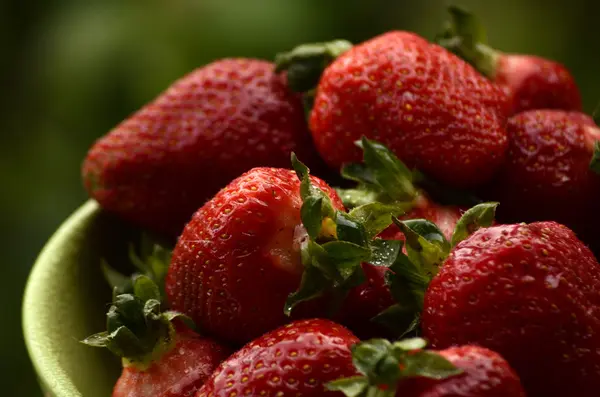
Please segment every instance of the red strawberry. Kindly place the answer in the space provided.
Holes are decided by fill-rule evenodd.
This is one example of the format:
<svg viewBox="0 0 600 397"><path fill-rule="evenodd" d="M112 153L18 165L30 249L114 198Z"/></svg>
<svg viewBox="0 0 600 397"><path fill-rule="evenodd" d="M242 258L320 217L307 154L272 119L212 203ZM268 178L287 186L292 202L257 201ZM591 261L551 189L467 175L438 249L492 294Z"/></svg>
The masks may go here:
<svg viewBox="0 0 600 397"><path fill-rule="evenodd" d="M356 371L352 364L350 346L358 342L357 338L349 331L342 326L327 320L311 319L294 322L272 331L249 343L220 365L196 395L197 397L266 396L324 396L337 394L325 392L324 384L335 379L354 375Z"/></svg>
<svg viewBox="0 0 600 397"><path fill-rule="evenodd" d="M440 205L431 200L424 191L418 188L415 183L424 182L422 177L411 171L390 151L382 144L363 138L359 144L364 153L364 163L346 165L342 171L342 176L359 183L356 187L348 189L338 189L344 203L353 210L349 213L363 219L375 212L386 213L388 221L391 215L396 215L403 219L426 219L439 225L447 239L449 240L461 215L460 207L452 205ZM386 282L387 267L363 263L362 268L367 279L364 283L351 290L344 302L338 321L347 326L362 339L366 338L385 335L392 331L402 333L404 329L397 329L396 318L386 319L376 316L393 305L394 301ZM379 229L384 228L377 235L379 239L404 241L404 234L395 226L384 227L390 222L385 222ZM365 207L372 211L363 214ZM364 321L370 318L374 321Z"/></svg>
<svg viewBox="0 0 600 397"><path fill-rule="evenodd" d="M556 110L539 110L524 112L511 118L508 125L509 145L507 160L497 178L491 185L491 197L501 202L500 213L509 222L553 220L571 227L585 241L591 243L597 238L594 217L600 196L600 176L590 169L590 163L594 150L594 143L600 139L600 130L590 117L581 113Z"/></svg>
<svg viewBox="0 0 600 397"><path fill-rule="evenodd" d="M335 313L347 291L363 282L362 261L385 266L392 257L381 255L391 243L371 239L391 222L389 212L362 210L361 216L346 213L336 192L320 179L308 176L308 169L293 157L295 171L272 168L255 168L233 181L197 212L184 230L174 250L166 281L166 294L172 307L189 315L206 331L235 343L244 343L288 321L287 316L295 305L325 294L330 302L323 301L301 305L295 313L299 317L316 317ZM334 310L328 314L325 309Z"/></svg>
<svg viewBox="0 0 600 397"><path fill-rule="evenodd" d="M485 348L469 345L455 347L439 351L423 350L425 343L424 339L414 338L392 343L381 339L376 339L360 343L352 347L353 359L357 368L364 376L336 381L329 384L328 388L343 391L347 396L412 397L526 397L518 377L506 361L498 354Z"/></svg>
<svg viewBox="0 0 600 397"><path fill-rule="evenodd" d="M441 44L475 66L482 73L507 90L512 106L512 114L533 109L556 109L580 111L582 106L580 92L572 75L564 66L554 61L537 56L505 53L490 48L487 44L485 36L485 30L480 22L470 12L452 5L449 9L452 19L449 29L440 41Z"/></svg>
<svg viewBox="0 0 600 397"><path fill-rule="evenodd" d="M104 208L140 226L156 232L178 235L197 208L235 177L255 166L288 166L290 151L295 151L317 170L320 163L307 128L303 106L300 97L288 91L285 77L275 75L273 63L251 59L224 59L199 68L177 81L155 99L132 115L94 144L83 163L82 172L84 183L90 195Z"/></svg>
<svg viewBox="0 0 600 397"><path fill-rule="evenodd" d="M160 297L157 286L144 275L135 279L136 294L121 294L116 297L107 315L107 331L89 337L82 342L95 347L106 347L122 359L123 371L113 390L112 397L183 397L193 395L202 385L214 370L228 355L228 350L213 340L200 336L181 326L177 328L170 322L179 316L176 312L160 312Z"/></svg>
<svg viewBox="0 0 600 397"><path fill-rule="evenodd" d="M334 168L360 159L360 152L353 143L364 134L384 144L410 167L414 167L452 186L472 186L487 180L502 162L507 141L504 129L506 106L506 95L468 64L449 52L413 33L393 31L374 38L352 48L341 55L326 68L318 85L310 120L310 125L316 145L323 158Z"/></svg>
<svg viewBox="0 0 600 397"><path fill-rule="evenodd" d="M454 248L425 293L422 326L423 335L438 349L469 343L484 346L501 354L518 373L530 397L553 396L591 397L597 395L600 382L600 266L589 249L566 227L553 222L494 226L477 231Z"/></svg>

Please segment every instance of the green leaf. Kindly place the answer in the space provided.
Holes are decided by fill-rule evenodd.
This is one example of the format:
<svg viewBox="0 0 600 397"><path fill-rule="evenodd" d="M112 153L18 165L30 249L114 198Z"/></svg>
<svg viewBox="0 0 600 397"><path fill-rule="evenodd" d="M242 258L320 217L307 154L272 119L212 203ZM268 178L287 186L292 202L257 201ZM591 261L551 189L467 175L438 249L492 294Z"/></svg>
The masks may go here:
<svg viewBox="0 0 600 397"><path fill-rule="evenodd" d="M388 340L378 338L370 339L370 340L357 343L351 347L353 362L355 367L361 374L369 376L371 373L376 371L379 364L390 352L392 345Z"/></svg>
<svg viewBox="0 0 600 397"><path fill-rule="evenodd" d="M110 334L108 343L106 347L114 354L120 357L138 357L144 355L149 349L129 328L122 326L117 329Z"/></svg>
<svg viewBox="0 0 600 397"><path fill-rule="evenodd" d="M360 268L362 262L365 262L369 260L371 256L371 251L366 247L360 246L356 244L344 241L333 241L321 245L327 254L327 259L337 270L342 282L350 277L356 271Z"/></svg>
<svg viewBox="0 0 600 397"><path fill-rule="evenodd" d="M366 246L370 238L365 229L361 220L351 214L348 214L341 211L336 211L336 223L337 239L342 241L351 242L362 246Z"/></svg>
<svg viewBox="0 0 600 397"><path fill-rule="evenodd" d="M172 321L178 320L185 324L186 326L192 330L197 330L196 326L193 320L188 316L180 312L174 311L164 311L163 316L170 322L174 322Z"/></svg>
<svg viewBox="0 0 600 397"><path fill-rule="evenodd" d="M308 196L304 201L301 210L301 216L302 222L307 231L308 235L313 239L317 238L321 230L323 218L322 213L323 198L315 196Z"/></svg>
<svg viewBox="0 0 600 397"><path fill-rule="evenodd" d="M328 289L330 282L319 269L312 266L307 266L303 273L300 285L298 290L290 294L286 300L284 307L284 313L286 316L290 316L293 309L299 303L310 300L322 295L324 290Z"/></svg>
<svg viewBox="0 0 600 397"><path fill-rule="evenodd" d="M148 301L153 299L159 301L161 300L161 296L160 291L158 287L150 277L143 275L138 275L134 280L133 289L134 287L134 295L144 302Z"/></svg>
<svg viewBox="0 0 600 397"><path fill-rule="evenodd" d="M600 174L600 141L596 141L594 144L593 154L590 162L589 167L594 173L599 174Z"/></svg>
<svg viewBox="0 0 600 397"><path fill-rule="evenodd" d="M407 255L411 262L415 264L420 274L425 276L429 281L436 275L441 265L447 256L449 249L449 245L443 234L436 225L429 221L424 219L419 219L403 221L393 218L394 221L405 235Z"/></svg>
<svg viewBox="0 0 600 397"><path fill-rule="evenodd" d="M375 266L380 266L389 267L396 261L397 257L401 252L402 245L402 241L395 240L373 239L370 244L371 250L371 255L369 263Z"/></svg>
<svg viewBox="0 0 600 397"><path fill-rule="evenodd" d="M138 298L130 294L123 294L117 296L107 313L107 331L111 333L122 326L126 326L134 331L140 330L145 327L145 319L143 314L144 302Z"/></svg>
<svg viewBox="0 0 600 397"><path fill-rule="evenodd" d="M427 345L427 342L422 338L414 337L416 338L409 338L398 341L394 343L394 347L395 346L407 351L418 350L424 349Z"/></svg>
<svg viewBox="0 0 600 397"><path fill-rule="evenodd" d="M330 391L338 391L342 392L345 396L350 397L355 397L364 396L369 386L369 381L367 377L361 376L355 376L353 377L345 378L333 381L325 384L326 389Z"/></svg>
<svg viewBox="0 0 600 397"><path fill-rule="evenodd" d="M362 146L364 154L364 162L369 169L377 183L393 200L405 201L412 200L417 193L412 181L412 172L385 146L377 142L369 140L363 136L362 141Z"/></svg>
<svg viewBox="0 0 600 397"><path fill-rule="evenodd" d="M478 18L473 13L462 7L455 5L451 5L447 8L450 14L453 22L453 29L458 36L462 38L464 44L470 48L474 48L478 44L487 44L488 41L486 29Z"/></svg>
<svg viewBox="0 0 600 397"><path fill-rule="evenodd" d="M352 180L357 182L362 183L373 185L377 185L377 181L370 168L366 164L358 163L351 163L343 166L341 172L341 176L348 180Z"/></svg>
<svg viewBox="0 0 600 397"><path fill-rule="evenodd" d="M487 45L487 34L483 25L475 15L463 8L452 4L448 9L451 18L444 28L443 33L438 35L436 39L438 44L454 53L472 65L480 72L489 78L493 78L495 74L497 62L499 56L498 52Z"/></svg>
<svg viewBox="0 0 600 397"><path fill-rule="evenodd" d="M396 337L400 338L406 335L415 333L419 327L420 317L418 314L418 308L416 308L414 304L409 303L403 305L399 303L396 303L375 316L371 321L375 323L383 326L388 330Z"/></svg>
<svg viewBox="0 0 600 397"><path fill-rule="evenodd" d="M476 205L465 212L457 223L455 230L452 236L451 243L452 247L453 247L481 228L491 227L494 221L496 208L500 204L496 202L489 202Z"/></svg>
<svg viewBox="0 0 600 397"><path fill-rule="evenodd" d="M333 219L335 212L329 196L319 188L313 185L310 179L308 167L298 160L295 153L291 153L291 159L292 165L298 177L301 182L300 187L300 193L303 203L301 210L301 215L304 226L312 239L316 239L322 230L321 226L324 219L328 217Z"/></svg>
<svg viewBox="0 0 600 397"><path fill-rule="evenodd" d="M375 202L388 199L380 197L384 194L383 193L380 188L376 187L373 185L361 185L356 188L343 189L341 188L336 188L336 191L345 207L349 209Z"/></svg>
<svg viewBox="0 0 600 397"><path fill-rule="evenodd" d="M86 338L81 341L80 342L87 345L95 347L107 347L111 340L110 337L109 333L107 331L103 331L92 335Z"/></svg>
<svg viewBox="0 0 600 397"><path fill-rule="evenodd" d="M422 377L439 380L444 379L461 374L462 372L464 372L438 353L425 350L421 350L404 356L404 368L402 372L402 377Z"/></svg>
<svg viewBox="0 0 600 397"><path fill-rule="evenodd" d="M349 215L364 226L368 238L372 238L376 236L382 231L392 224L392 216L400 216L410 209L412 205L411 203L406 203L384 204L380 202L370 202L370 203L362 205L351 210Z"/></svg>
<svg viewBox="0 0 600 397"><path fill-rule="evenodd" d="M321 74L330 63L343 53L351 48L352 44L345 40L336 40L328 42L303 44L294 48L291 51L277 54L275 58L276 73L287 70L287 74L288 86L295 92L305 92L315 88L319 82Z"/></svg>

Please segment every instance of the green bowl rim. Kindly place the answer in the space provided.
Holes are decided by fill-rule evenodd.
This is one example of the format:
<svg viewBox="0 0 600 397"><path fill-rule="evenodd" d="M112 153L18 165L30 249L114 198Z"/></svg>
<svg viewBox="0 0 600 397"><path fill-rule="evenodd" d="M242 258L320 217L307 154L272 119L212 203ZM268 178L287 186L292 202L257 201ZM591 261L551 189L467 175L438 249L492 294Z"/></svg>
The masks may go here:
<svg viewBox="0 0 600 397"><path fill-rule="evenodd" d="M25 344L42 388L51 395L58 397L65 397L82 396L76 386L65 373L58 360L49 360L42 348L34 341L41 340L42 329L35 326L36 319L40 317L38 312L42 306L38 305L40 294L44 291L43 276L46 272L45 268L53 262L48 260L58 247L62 246L68 242L81 224L87 219L93 218L99 211L99 205L93 200L88 200L66 219L47 242L36 259L29 276L25 289L22 307L22 325Z"/></svg>

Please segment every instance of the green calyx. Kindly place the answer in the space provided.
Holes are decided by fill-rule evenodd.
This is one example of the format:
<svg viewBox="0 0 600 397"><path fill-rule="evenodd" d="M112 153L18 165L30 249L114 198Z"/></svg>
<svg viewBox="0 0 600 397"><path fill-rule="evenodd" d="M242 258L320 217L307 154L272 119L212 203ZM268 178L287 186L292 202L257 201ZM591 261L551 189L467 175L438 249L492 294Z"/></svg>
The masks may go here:
<svg viewBox="0 0 600 397"><path fill-rule="evenodd" d="M352 43L345 40L333 40L335 41L317 43L303 44L296 47L290 51L277 54L275 58L275 72L287 71L287 75L288 85L292 91L296 92L305 93L315 89L325 68L338 57L352 47Z"/></svg>
<svg viewBox="0 0 600 397"><path fill-rule="evenodd" d="M375 141L363 137L355 144L363 150L363 163L353 163L345 165L342 169L341 174L346 179L357 182L357 187L349 189L338 189L338 194L347 208L353 208L372 203L377 202L392 206L400 206L404 210L409 210L419 193L413 182L421 176L415 171L410 170L398 157L385 146Z"/></svg>
<svg viewBox="0 0 600 397"><path fill-rule="evenodd" d="M101 266L105 278L113 290L113 300L118 294L133 293L134 281L139 275L143 275L151 279L159 288L161 293L160 296L164 297L164 279L167 273L171 258L172 250L158 243L147 234L143 232L138 253L132 243L130 244L128 253L130 261L137 270L130 276L123 275L109 265L106 261L102 260Z"/></svg>
<svg viewBox="0 0 600 397"><path fill-rule="evenodd" d="M359 207L349 213L335 209L328 195L310 182L309 169L292 154L292 165L301 183L300 192L303 203L301 209L301 219L307 235L301 244L301 255L304 271L299 288L288 297L284 309L286 316L290 314L295 305L322 295L326 292L330 293L331 311L335 313L349 289L361 284L365 279L361 265L363 261L378 266L391 266L401 249L401 242L372 238L392 223L391 215L396 210L379 203L372 203L367 206Z"/></svg>
<svg viewBox="0 0 600 397"><path fill-rule="evenodd" d="M176 334L172 321L179 319L189 326L193 327L191 320L180 313L172 311L161 312L161 295L158 287L148 276L140 275L133 280L133 293L120 294L116 296L107 313L107 330L90 336L81 342L90 346L107 348L116 355L122 358L124 367L132 366L140 370L146 369L155 361L174 347Z"/></svg>
<svg viewBox="0 0 600 397"><path fill-rule="evenodd" d="M458 244L479 229L491 226L494 221L494 216L498 203L492 202L479 204L466 211L458 222L450 242L448 242L444 235L434 223L424 219L414 219L403 221L393 217L394 224L401 230L405 237L406 253L400 252L389 267L391 271L387 273L387 284L396 303L378 315L374 321L386 326L397 335L401 336L417 332L420 314L423 309L424 294L430 282L437 273L452 249Z"/></svg>
<svg viewBox="0 0 600 397"><path fill-rule="evenodd" d="M331 391L339 391L350 397L394 397L401 386L403 381L415 377L419 377L440 380L459 375L463 372L440 354L433 351L425 350L426 341L420 338L412 338L393 342L383 339L373 339L357 343L351 347L353 362L356 368L361 375L353 377L340 379L326 384L326 388Z"/></svg>
<svg viewBox="0 0 600 397"><path fill-rule="evenodd" d="M364 136L354 143L363 151L363 162L346 164L341 171L342 177L357 184L354 188L336 189L345 206L353 211L358 211L363 206L377 203L379 209L383 206L395 216L399 216L413 208L422 196L431 197L437 202L444 205L472 206L481 203L479 199L463 191L459 191L443 185L427 177L416 169L409 169L394 153L381 143L368 139Z"/></svg>
<svg viewBox="0 0 600 397"><path fill-rule="evenodd" d="M487 40L487 33L482 23L475 15L463 8L455 5L448 6L450 18L443 30L436 38L436 42L441 46L452 52L469 63L481 73L491 79L495 77L499 53L488 45Z"/></svg>

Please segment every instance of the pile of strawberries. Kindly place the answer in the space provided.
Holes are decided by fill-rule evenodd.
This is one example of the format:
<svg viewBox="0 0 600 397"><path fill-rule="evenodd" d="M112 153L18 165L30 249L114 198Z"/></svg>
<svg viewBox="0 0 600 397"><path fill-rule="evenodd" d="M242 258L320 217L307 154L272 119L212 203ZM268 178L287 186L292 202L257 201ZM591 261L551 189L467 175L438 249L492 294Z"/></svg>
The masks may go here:
<svg viewBox="0 0 600 397"><path fill-rule="evenodd" d="M392 31L355 45L343 40L302 45L269 61L249 59L222 59L191 72L96 142L85 159L82 172L86 189L102 208L154 235L131 260L139 269L126 277L105 264L104 271L115 292L107 317L107 331L86 338L85 344L106 347L122 358L123 370L112 396L394 396L419 397L599 396L600 384L600 265L592 252L600 247L595 231L600 212L600 128L581 109L580 94L572 76L561 64L534 56L506 54L487 46L481 24L463 8L449 7L451 19L433 43L412 32ZM172 241L175 248L159 245L158 241Z"/></svg>

